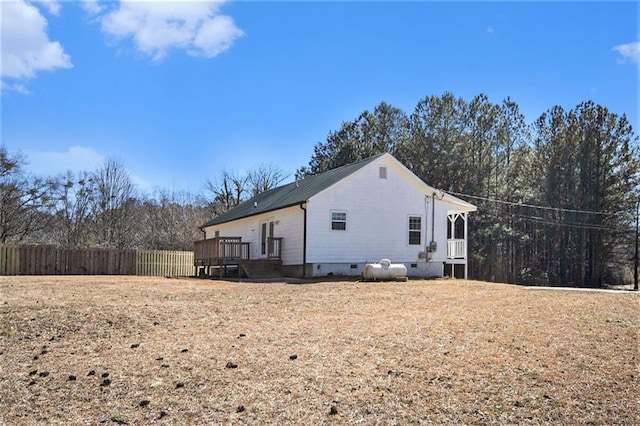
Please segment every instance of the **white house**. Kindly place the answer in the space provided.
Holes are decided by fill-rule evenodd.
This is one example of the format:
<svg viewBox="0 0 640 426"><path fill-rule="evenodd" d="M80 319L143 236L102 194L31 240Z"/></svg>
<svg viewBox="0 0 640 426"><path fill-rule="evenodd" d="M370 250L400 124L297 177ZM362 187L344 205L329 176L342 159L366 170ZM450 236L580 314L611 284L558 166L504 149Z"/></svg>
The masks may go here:
<svg viewBox="0 0 640 426"><path fill-rule="evenodd" d="M361 275L366 263L377 262L383 258L406 265L408 276L433 277L446 275L467 276L467 216L476 210L475 206L427 185L390 154L385 153L266 191L201 225L205 239L196 243L196 266L209 272L211 268L225 269L231 265L244 269L247 274L255 277L267 272L268 268L257 269L252 266L261 262L273 265L283 276L310 277L333 275Z"/></svg>

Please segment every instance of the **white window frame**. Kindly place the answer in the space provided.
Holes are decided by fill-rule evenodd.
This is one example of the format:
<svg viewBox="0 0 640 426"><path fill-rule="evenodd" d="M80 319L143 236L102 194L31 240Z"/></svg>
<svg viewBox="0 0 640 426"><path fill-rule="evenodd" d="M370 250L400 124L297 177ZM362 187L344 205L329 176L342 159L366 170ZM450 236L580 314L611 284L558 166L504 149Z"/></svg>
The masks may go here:
<svg viewBox="0 0 640 426"><path fill-rule="evenodd" d="M407 236L408 240L407 241L409 246L419 246L422 244L423 228L423 215L409 215L408 217L407 228L408 232ZM420 228L418 229L412 229L412 219L419 219L420 223L419 222ZM413 243L411 239L411 235L416 232L419 233L419 240L417 243Z"/></svg>
<svg viewBox="0 0 640 426"><path fill-rule="evenodd" d="M347 231L347 212L342 210L333 210L329 213L331 214L330 219L330 229L333 231ZM336 224L343 223L344 225L344 229L336 228L334 228L334 223ZM344 215L344 219L334 219L334 214L339 214Z"/></svg>

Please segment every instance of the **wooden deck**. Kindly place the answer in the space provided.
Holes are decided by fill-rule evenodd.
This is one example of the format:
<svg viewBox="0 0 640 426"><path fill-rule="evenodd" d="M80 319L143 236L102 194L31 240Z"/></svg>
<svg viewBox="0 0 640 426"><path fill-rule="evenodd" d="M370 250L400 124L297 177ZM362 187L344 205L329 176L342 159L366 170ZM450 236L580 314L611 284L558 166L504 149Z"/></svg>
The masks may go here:
<svg viewBox="0 0 640 426"><path fill-rule="evenodd" d="M195 266L217 266L227 264L231 262L237 262L244 259L248 260L250 255L250 243L243 243L240 237L221 237L196 241L194 241L194 262Z"/></svg>
<svg viewBox="0 0 640 426"><path fill-rule="evenodd" d="M250 255L251 251L251 247L249 242L242 242L242 237L218 237L194 242L194 265L196 269L196 275L201 275L210 276L213 269L217 270L220 277L226 275L229 269L237 269L239 274L243 266L253 261L258 262L263 262L266 260L279 263L281 262L282 243L283 238L271 238L267 239L266 256L260 259L251 259Z"/></svg>

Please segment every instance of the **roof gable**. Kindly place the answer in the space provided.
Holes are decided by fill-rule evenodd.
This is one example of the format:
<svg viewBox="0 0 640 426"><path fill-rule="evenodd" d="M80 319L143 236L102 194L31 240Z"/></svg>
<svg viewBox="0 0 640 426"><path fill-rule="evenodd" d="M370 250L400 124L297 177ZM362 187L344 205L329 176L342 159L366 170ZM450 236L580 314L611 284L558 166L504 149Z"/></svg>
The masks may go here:
<svg viewBox="0 0 640 426"><path fill-rule="evenodd" d="M430 186L419 178L391 154L383 153L368 158L355 163L336 168L320 174L307 177L301 180L284 185L261 193L203 224L200 228L216 225L296 205L308 200L377 160L383 157L382 161L389 161L401 170L412 183L423 188L428 195L433 195L457 206L464 211L472 212L477 210L476 206Z"/></svg>
<svg viewBox="0 0 640 426"><path fill-rule="evenodd" d="M394 164L404 173L406 177L425 192L429 196L434 196L438 199L453 204L462 211L473 212L477 211L477 207L474 205L439 189L433 187L426 183L405 166L404 164L391 155L389 155L387 159Z"/></svg>
<svg viewBox="0 0 640 426"><path fill-rule="evenodd" d="M360 161L305 178L261 193L203 224L201 228L215 225L255 215L280 209L305 202L318 193L326 189L369 164L384 154L380 154Z"/></svg>

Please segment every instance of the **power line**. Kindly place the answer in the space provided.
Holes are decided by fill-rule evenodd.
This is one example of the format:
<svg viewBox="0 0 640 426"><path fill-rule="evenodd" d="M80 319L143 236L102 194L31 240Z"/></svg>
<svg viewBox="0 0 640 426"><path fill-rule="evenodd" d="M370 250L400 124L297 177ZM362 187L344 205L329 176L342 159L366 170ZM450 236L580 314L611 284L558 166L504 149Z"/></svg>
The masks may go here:
<svg viewBox="0 0 640 426"><path fill-rule="evenodd" d="M513 216L518 217L529 220L530 222L561 227L568 227L581 229L596 230L618 231L622 233L630 232L616 228L614 228L604 225L592 224L573 222L561 222L549 220L539 217L532 216L520 214L513 214Z"/></svg>
<svg viewBox="0 0 640 426"><path fill-rule="evenodd" d="M511 213L512 216L521 218L536 223L561 227L568 227L582 229L616 231L620 231L620 229L611 227L606 225L564 221L557 221L537 216L533 216L519 213ZM619 211L612 213L560 208L512 202L484 197L474 196L466 194L449 191L447 192L451 194L487 201L515 206L533 208L543 210L559 212L564 212L601 215L613 215L625 211Z"/></svg>
<svg viewBox="0 0 640 426"><path fill-rule="evenodd" d="M537 205L522 203L513 202L484 197L476 196L468 194L460 193L452 191L444 191L450 194L460 196L491 202L515 206L532 208L552 211L572 213L588 214L601 215L613 215L618 213L625 212L624 210L615 212L611 212L589 211L585 210L569 209L546 206Z"/></svg>

